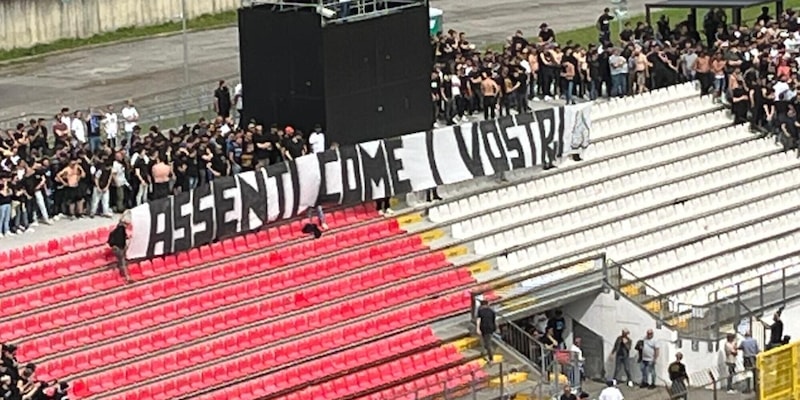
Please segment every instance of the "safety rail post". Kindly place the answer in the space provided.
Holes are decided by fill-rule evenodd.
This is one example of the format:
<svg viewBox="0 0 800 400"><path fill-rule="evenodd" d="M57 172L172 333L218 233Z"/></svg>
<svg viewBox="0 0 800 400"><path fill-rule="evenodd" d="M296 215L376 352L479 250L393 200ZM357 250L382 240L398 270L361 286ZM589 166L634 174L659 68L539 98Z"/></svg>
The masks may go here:
<svg viewBox="0 0 800 400"><path fill-rule="evenodd" d="M708 370L708 374L712 382L712 394L713 400L717 400L718 398L718 386L716 378L712 372Z"/></svg>
<svg viewBox="0 0 800 400"><path fill-rule="evenodd" d="M764 280L763 276L759 276L759 283L758 287L759 291L759 308L763 308L764 306Z"/></svg>
<svg viewBox="0 0 800 400"><path fill-rule="evenodd" d="M505 391L504 392L505 382L505 378L504 373L503 362L499 363L499 373L500 387L499 385L500 393L500 398L502 399L504 395Z"/></svg>
<svg viewBox="0 0 800 400"><path fill-rule="evenodd" d="M782 302L785 302L787 297L786 294L786 268L783 268L782 271L781 288L782 286Z"/></svg>

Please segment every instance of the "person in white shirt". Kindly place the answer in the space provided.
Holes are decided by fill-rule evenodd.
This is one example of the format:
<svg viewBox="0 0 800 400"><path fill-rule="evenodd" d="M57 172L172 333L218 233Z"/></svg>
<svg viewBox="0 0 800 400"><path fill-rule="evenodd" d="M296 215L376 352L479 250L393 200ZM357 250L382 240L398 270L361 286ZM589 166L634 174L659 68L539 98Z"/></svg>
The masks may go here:
<svg viewBox="0 0 800 400"><path fill-rule="evenodd" d="M125 106L121 111L124 122L123 128L125 133L125 139L127 143L127 148L129 148L134 129L138 124L139 114L134 105L132 100L127 100Z"/></svg>
<svg viewBox="0 0 800 400"><path fill-rule="evenodd" d="M616 381L612 379L607 381L607 387L602 390L598 397L598 400L624 400L624 397L620 390L616 386Z"/></svg>
<svg viewBox="0 0 800 400"><path fill-rule="evenodd" d="M116 150L117 144L116 138L118 133L119 127L119 122L118 117L114 110L114 105L108 105L102 121L102 127L106 135L107 140L110 145Z"/></svg>
<svg viewBox="0 0 800 400"><path fill-rule="evenodd" d="M311 153L320 153L326 151L325 141L325 137L321 127L318 123L315 127L313 132L309 135L308 142L311 148Z"/></svg>
<svg viewBox="0 0 800 400"><path fill-rule="evenodd" d="M124 212L127 208L126 205L128 202L128 194L130 190L130 185L126 176L125 151L117 151L115 154L115 158L112 165L112 174L114 186L116 193L116 211L120 213Z"/></svg>
<svg viewBox="0 0 800 400"><path fill-rule="evenodd" d="M237 125L241 125L242 114L243 110L243 106L242 83L240 82L235 86L234 91L234 97L233 102L235 107L237 111L237 119L238 117Z"/></svg>
<svg viewBox="0 0 800 400"><path fill-rule="evenodd" d="M81 111L75 111L74 116L71 121L70 129L72 132L74 140L80 145L85 144L87 140L86 131L86 125Z"/></svg>
<svg viewBox="0 0 800 400"><path fill-rule="evenodd" d="M570 351L572 354L572 359L575 363L572 368L570 372L570 384L574 387L579 388L581 385L584 367L584 362L585 360L582 352L581 345L582 341L580 337L576 337L573 341Z"/></svg>

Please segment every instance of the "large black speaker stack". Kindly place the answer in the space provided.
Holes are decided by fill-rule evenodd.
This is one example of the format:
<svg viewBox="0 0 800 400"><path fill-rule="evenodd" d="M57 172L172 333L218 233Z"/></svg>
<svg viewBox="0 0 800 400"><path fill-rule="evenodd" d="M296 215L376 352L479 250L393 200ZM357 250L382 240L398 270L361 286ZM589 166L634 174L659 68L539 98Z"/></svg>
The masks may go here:
<svg viewBox="0 0 800 400"><path fill-rule="evenodd" d="M329 143L351 144L430 129L433 119L430 84L432 63L427 6L425 2L360 18L326 21L317 6L299 7L288 10L269 5L260 5L242 8L239 12L241 71L245 117L266 124L290 125L308 132L318 123L324 127Z"/></svg>

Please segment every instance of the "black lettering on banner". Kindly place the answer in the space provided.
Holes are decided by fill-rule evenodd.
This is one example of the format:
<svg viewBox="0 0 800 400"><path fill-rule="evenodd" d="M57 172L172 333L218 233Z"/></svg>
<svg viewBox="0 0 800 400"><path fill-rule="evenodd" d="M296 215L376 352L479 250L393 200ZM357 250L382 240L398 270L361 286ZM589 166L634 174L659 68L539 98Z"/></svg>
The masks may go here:
<svg viewBox="0 0 800 400"><path fill-rule="evenodd" d="M365 199L363 196L363 182L361 172L361 164L358 157L358 151L355 146L344 146L339 148L339 153L342 171L342 201L346 204L353 204L362 202L373 199Z"/></svg>
<svg viewBox="0 0 800 400"><path fill-rule="evenodd" d="M541 136L541 146L540 151L542 164L546 167L552 166L553 163L556 159L558 149L553 146L554 139L557 137L557 126L556 115L553 108L548 109L538 110L534 111L539 128L539 132Z"/></svg>
<svg viewBox="0 0 800 400"><path fill-rule="evenodd" d="M341 187L341 182L337 185L333 182L328 182L327 171L327 165L338 162L339 159L337 151L329 150L324 152L316 153L320 170L320 189L318 192L317 204L325 204L340 203L342 198ZM337 168L338 173L340 169Z"/></svg>
<svg viewBox="0 0 800 400"><path fill-rule="evenodd" d="M267 223L268 218L267 213L267 196L266 183L264 179L264 175L260 172L248 173L248 176L253 176L255 179L249 180L242 179L242 175L237 175L236 177L240 191L241 207L241 231L246 232L259 228L259 226L251 226L250 216L251 212L260 220L262 225ZM256 187L254 188L249 181L255 180Z"/></svg>
<svg viewBox="0 0 800 400"><path fill-rule="evenodd" d="M361 164L361 168L363 172L363 182L364 198L367 200L391 197L392 193L390 185L390 174L387 170L386 156L380 140L375 143L371 143L369 146L374 148L369 149L364 146L358 145L355 147L359 149ZM374 150L374 154L370 154L370 150Z"/></svg>
<svg viewBox="0 0 800 400"><path fill-rule="evenodd" d="M532 166L537 164L537 159L538 150L536 144L538 142L534 137L534 130L533 128L537 122L533 114L531 113L523 113L516 115L516 125L520 125L525 127L528 140L530 147L529 149L525 149L525 151L528 151L531 156L531 160Z"/></svg>
<svg viewBox="0 0 800 400"><path fill-rule="evenodd" d="M436 162L436 158L434 146L433 136L434 134L432 130L428 130L426 133L425 140L429 163L430 170L432 171L432 176L436 186L442 185L444 183L438 170L438 165Z"/></svg>
<svg viewBox="0 0 800 400"><path fill-rule="evenodd" d="M499 125L494 121L481 121L479 123L481 134L483 141L483 148L486 155L493 170L491 174L495 174L509 170L508 161L505 146L497 127ZM500 119L506 119L508 124L513 124L511 117L507 116Z"/></svg>
<svg viewBox="0 0 800 400"><path fill-rule="evenodd" d="M213 182L206 185L200 185L193 191L192 202L194 211L192 215L193 231L193 242L194 246L211 243L215 237L215 227L212 192ZM205 223L204 228L193 228ZM205 204L207 208L201 208L201 203ZM207 207L210 202L212 207Z"/></svg>
<svg viewBox="0 0 800 400"><path fill-rule="evenodd" d="M280 219L285 215L286 207L287 207L285 195L284 176L288 171L287 162L269 165L266 169L267 171L267 179L274 178L276 183L278 204L278 214L277 218Z"/></svg>
<svg viewBox="0 0 800 400"><path fill-rule="evenodd" d="M173 197L173 252L184 251L192 248L192 213L193 209L191 191L179 193ZM181 231L183 237L178 237L177 232ZM186 214L184 214L184 209L188 209Z"/></svg>
<svg viewBox="0 0 800 400"><path fill-rule="evenodd" d="M565 146L564 136L565 132L565 115L566 107L562 106L556 108L558 124L557 131L556 141L555 145L557 150L556 151L556 156L560 158L563 155Z"/></svg>
<svg viewBox="0 0 800 400"><path fill-rule="evenodd" d="M150 215L150 225L149 240L147 252L148 257L152 257L157 255L166 254L173 252L173 218L172 214L173 212L172 197L167 197L149 203Z"/></svg>
<svg viewBox="0 0 800 400"><path fill-rule="evenodd" d="M507 161L510 161L511 166L511 170L525 168L525 151L519 138L510 136L508 129L517 126L512 117L503 117L498 120L498 126L504 142L506 146L506 155Z"/></svg>
<svg viewBox="0 0 800 400"><path fill-rule="evenodd" d="M470 133L466 139L462 131L461 126L455 126L451 127L455 136L459 153L466 167L473 177L480 176L484 176L485 174L481 159L481 153L480 149L481 145L480 132L479 123L472 123ZM469 141L469 146L466 142Z"/></svg>
<svg viewBox="0 0 800 400"><path fill-rule="evenodd" d="M297 164L294 162L286 163L288 167L289 176L288 176L291 189L292 199L290 206L290 214L285 218L290 218L299 214L299 207L301 195L300 188L299 176L297 172ZM283 192L286 193L286 190Z"/></svg>
<svg viewBox="0 0 800 400"><path fill-rule="evenodd" d="M398 138L394 138L392 139L383 140L383 144L385 152L387 165L389 170L394 194L400 194L412 192L411 182L407 179L399 179L399 171L404 170L403 160L396 158L396 151L402 148L402 140Z"/></svg>
<svg viewBox="0 0 800 400"><path fill-rule="evenodd" d="M232 177L227 176L225 177L216 177L213 182L214 206L214 210L216 225L216 238L218 239L232 236L237 234L238 220L226 221L226 215L230 212L235 210L235 203L236 199L225 195L230 189L236 189L236 180Z"/></svg>

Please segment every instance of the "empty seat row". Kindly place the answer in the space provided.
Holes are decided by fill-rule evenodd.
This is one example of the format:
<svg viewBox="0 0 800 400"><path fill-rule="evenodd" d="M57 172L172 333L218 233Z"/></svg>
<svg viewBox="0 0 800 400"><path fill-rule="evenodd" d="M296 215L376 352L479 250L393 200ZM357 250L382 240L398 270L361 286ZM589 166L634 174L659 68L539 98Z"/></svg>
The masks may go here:
<svg viewBox="0 0 800 400"><path fill-rule="evenodd" d="M597 140L593 137L591 146L582 153L582 157L590 159L637 149L647 146L651 146L657 143L669 141L682 136L688 136L706 130L721 129L732 124L726 110L721 110L712 113L696 116L672 123L620 136L612 137L605 140Z"/></svg>
<svg viewBox="0 0 800 400"><path fill-rule="evenodd" d="M592 126L592 137L598 139L604 138L612 135L620 131L632 130L639 129L657 124L679 119L682 117L720 108L720 105L714 103L711 96L704 96L702 97L694 97L676 102L643 109L639 112L619 115L611 118L595 122Z"/></svg>
<svg viewBox="0 0 800 400"><path fill-rule="evenodd" d="M404 383L358 399L359 400L416 400L426 398L439 398L443 393L446 387L452 397L452 389L465 388L471 388L474 381L478 385L484 384L488 376L478 362L470 362L462 365Z"/></svg>
<svg viewBox="0 0 800 400"><path fill-rule="evenodd" d="M255 371L286 363L301 356L299 352L310 354L314 351L321 352L324 345L328 348L336 348L368 340L373 337L415 325L424 321L440 318L460 312L469 307L469 292L464 291L430 300L425 300L398 310L387 312L379 317L362 321L316 335L301 344L281 346L286 352L263 352L248 354L242 354L230 360L220 360L218 356L208 357L209 364L165 379L161 377L169 371L178 370L174 365L162 364L163 360L175 364L178 358L159 358L156 363L133 363L122 366L110 372L91 376L73 383L72 394L81 397L119 387L129 381L134 382L150 379L149 384L132 387L117 396L121 399L150 399L157 400L170 398L193 391L191 383L193 379L202 379L204 375L211 380L205 382L205 386L241 378ZM204 354L194 353L195 360L188 359L194 365L203 362ZM355 318L353 313L334 316L342 322ZM103 389L109 380L116 383ZM281 331L286 337L295 335ZM384 309L383 305L375 310ZM270 336L270 343L275 340Z"/></svg>
<svg viewBox="0 0 800 400"><path fill-rule="evenodd" d="M711 226L715 228L733 226L740 222L742 214L756 225L740 229L742 234L722 240L716 237L705 240L710 244L728 247L737 245L733 238L740 238L744 242L762 237L754 233L757 226L761 235L773 234L793 228L788 223L792 216L780 216L765 224L762 219L773 210L759 207L769 204L773 207L790 207L797 202L768 201L751 203L743 199L741 207L752 209L749 213L739 209L721 210L715 214L699 218L692 218L692 213L684 211L685 205L680 204L669 207L682 210L663 214L660 209L652 212L652 216L645 221L641 216L614 221L606 225L568 235L561 235L549 241L540 241L533 245L498 258L498 264L504 268L529 265L559 256L559 252L552 249L570 248L576 254L585 254L595 251L606 250L611 258L623 264L636 275L625 279L650 276L659 272L659 265L671 266L676 265L677 258L673 257L662 261L656 256L646 259L631 260L635 255L653 251L703 235L714 230L709 230L709 223L716 220L725 225ZM696 258L700 257L705 246L704 242L688 244L684 247L698 249L681 252ZM533 224L525 227L524 235L534 239L540 235ZM748 194L754 198L763 193L753 192ZM670 226L670 220L682 221ZM797 192L792 192L791 196L797 196ZM661 232L671 232L662 236ZM631 218L640 222L631 222ZM740 218L732 218L733 214Z"/></svg>
<svg viewBox="0 0 800 400"><path fill-rule="evenodd" d="M679 99L691 96L699 96L700 92L693 82L689 82L662 88L632 96L628 96L620 98L611 98L605 102L597 102L592 105L592 118L598 120L656 105L673 102Z"/></svg>
<svg viewBox="0 0 800 400"><path fill-rule="evenodd" d="M511 203L533 196L540 196L553 191L564 191L571 188L578 188L592 181L604 179L618 173L624 174L666 161L687 156L686 148L690 148L699 154L709 153L708 149L728 143L734 143L738 140L749 137L749 133L741 128L736 128L712 132L678 142L656 147L643 152L621 156L579 168L560 172L534 181L480 194L468 198L434 207L429 211L429 218L434 222L444 222L482 211L488 203L497 206ZM710 153L713 160L717 163L734 158L742 158L775 149L764 141L755 141L736 145Z"/></svg>
<svg viewBox="0 0 800 400"><path fill-rule="evenodd" d="M444 346L417 354L341 377L305 389L294 394L299 398L328 399L332 400L356 396L360 393L394 382L400 382L411 377L463 360L463 356L452 346ZM431 379L435 379L435 375L431 375Z"/></svg>
<svg viewBox="0 0 800 400"><path fill-rule="evenodd" d="M561 236L566 232L602 222L619 222L632 219L636 227L647 226L656 227L663 223L664 214L659 209L670 209L670 205L680 198L684 203L683 211L691 211L694 215L709 209L713 210L746 198L755 197L761 193L740 190L736 188L724 191L730 195L725 198L711 194L691 199L685 199L696 193L735 183L728 180L738 179L738 175L727 173L723 170L716 172L710 179L702 176L670 184L605 203L537 219L534 223L521 226L479 239L475 241L475 250L477 254L491 254L513 246L531 242L535 238L540 238ZM517 207L507 220L503 218L486 221L491 224L489 229L501 229L509 223L519 224L536 218L537 209L529 207L524 208L531 214L522 215L523 207ZM768 176L753 183L753 188L770 188L770 185L781 187L786 184L800 184L800 177L787 175L786 180ZM703 201L706 197L718 202L711 204ZM652 211L645 212L649 207L660 206ZM576 235L587 236L578 231ZM769 169L757 172L767 173ZM584 244L584 238L579 242Z"/></svg>
<svg viewBox="0 0 800 400"><path fill-rule="evenodd" d="M465 238L472 237L527 218L555 213L561 214L565 210L585 207L605 199L612 199L621 194L634 192L639 188L650 186L659 181L677 179L683 174L696 174L696 172L669 165L641 171L628 175L595 183L576 190L545 197L465 220L452 224L452 235L456 238ZM749 162L740 163L701 177L697 181L725 184L733 179L744 178L748 175L763 174L766 164L762 158ZM791 170L769 178L768 184L760 185L756 182L749 185L738 186L732 190L763 190L770 186L787 185L794 181L800 184L800 179L791 176ZM643 192L644 198L653 194L662 194L670 199L678 197L671 186L664 186ZM621 200L609 200L605 206L615 212ZM506 197L517 196L517 190L508 190ZM684 185L690 187L694 185L694 180L690 179ZM655 195L651 201L658 201L659 196ZM723 206L714 198L714 205ZM697 160L696 164L704 164L703 160ZM675 187L684 186L680 181ZM470 203L470 209L477 206ZM704 156L705 161L712 159ZM491 195L489 204L493 204ZM602 202L598 207L603 208Z"/></svg>
<svg viewBox="0 0 800 400"><path fill-rule="evenodd" d="M151 333L138 335L124 339L118 339L99 346L69 354L56 360L61 363L62 375L71 375L79 372L122 360L161 350L186 342L217 334L225 330L277 317L285 314L320 305L410 277L416 274L433 272L449 264L443 257L427 257L429 263L421 269L398 269L404 264L399 263L306 288L277 297L272 297L256 303L249 302L237 307L219 311L199 318L193 318ZM67 348L62 335L57 335L46 340L35 341L24 347L25 355L35 355L53 347ZM470 277L463 272L443 274L441 278L424 282L441 286L439 280L460 276L462 280ZM178 318L192 316L191 309L178 309L171 312ZM415 291L418 284L409 285L408 290ZM329 318L324 312L320 318ZM71 344L78 344L77 338ZM40 343L45 350L39 348Z"/></svg>
<svg viewBox="0 0 800 400"><path fill-rule="evenodd" d="M95 247L71 253L67 255L16 267L0 270L0 298L15 297L19 295L11 293L29 286L45 283L70 275L88 271L112 263L115 259L109 247ZM4 310L9 315L19 311L13 307ZM40 307L43 303L38 302L31 307Z"/></svg>
<svg viewBox="0 0 800 400"><path fill-rule="evenodd" d="M360 251L345 253L338 256L280 273L271 272L281 264L279 259L273 260L273 253L236 261L207 270L128 288L122 291L99 296L92 299L23 317L10 322L13 329L0 332L0 339L9 340L44 332L80 322L85 322L161 299L166 299L175 294L193 291L190 295L133 313L129 312L114 318L92 324L89 328L96 328L96 333L90 338L106 339L104 326L113 326L116 333L140 329L144 324L163 323L177 312L188 315L231 304L265 294L289 288L293 285L312 281L322 276L351 270L424 248L420 237L414 236L395 240ZM217 285L217 279L224 279L230 275L250 277L235 284ZM210 274L211 270L221 271L219 275ZM264 276L254 276L260 272ZM198 291L203 286L206 290Z"/></svg>
<svg viewBox="0 0 800 400"><path fill-rule="evenodd" d="M33 245L28 245L21 248L0 252L0 270L2 270L37 262L102 245L105 244L108 234L114 227L110 226L99 228L85 232L79 233L60 239L56 239Z"/></svg>

